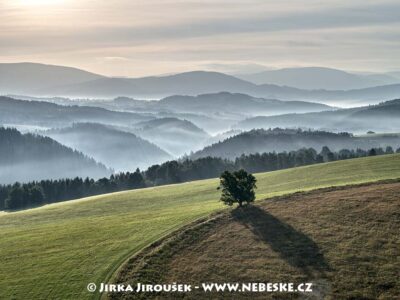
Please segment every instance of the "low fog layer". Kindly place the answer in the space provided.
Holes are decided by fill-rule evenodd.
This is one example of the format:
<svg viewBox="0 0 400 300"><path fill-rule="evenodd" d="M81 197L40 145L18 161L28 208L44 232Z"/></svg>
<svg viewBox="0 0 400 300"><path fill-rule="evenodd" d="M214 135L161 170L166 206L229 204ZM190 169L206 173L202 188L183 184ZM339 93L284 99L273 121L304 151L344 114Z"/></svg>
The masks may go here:
<svg viewBox="0 0 400 300"><path fill-rule="evenodd" d="M360 134L370 131L385 132L400 132L400 100L393 100L382 103L378 105L356 108L325 112L300 114L292 114L273 116L263 116L255 117L244 120L233 126L235 129L249 130L256 128L272 128L276 127L289 128L309 128L320 129L337 132L344 131Z"/></svg>
<svg viewBox="0 0 400 300"><path fill-rule="evenodd" d="M138 168L143 169L153 164L160 163L172 158L170 155L155 145L131 133L121 131L101 124L91 123L76 123L72 127L49 130L42 133L49 136L63 144L87 154L97 160L116 171L132 171Z"/></svg>
<svg viewBox="0 0 400 300"><path fill-rule="evenodd" d="M15 129L7 129L0 126L0 184L19 182L25 182L34 180L66 178L83 177L98 178L111 175L111 171L101 164L79 152L74 151L49 138L30 134L23 135Z"/></svg>
<svg viewBox="0 0 400 300"><path fill-rule="evenodd" d="M26 142L20 143L15 139L9 143L5 136L1 138L3 146L8 145L7 155L2 162L1 181L6 182L81 176L97 178L109 175L113 171L133 171L137 168L144 169L152 165L179 158L186 154L193 158L213 156L233 159L243 154L249 154L257 152L288 151L311 147L319 151L325 145L333 150L380 147L392 146L396 150L399 146L399 136L383 134L390 132L400 132L400 100L392 100L373 106L358 107L350 109L339 109L313 102L271 100L238 93L219 92L214 94L204 94L196 96L171 96L158 101L147 101L121 97L110 100L103 99L33 98L29 96L24 97L27 101L0 96L0 125L14 126L24 132L34 132L47 135L55 140L29 135L19 137ZM257 130L241 132L259 128L267 129L276 127L296 129L267 131ZM297 128L325 130L329 132L300 132ZM49 143L59 146L49 151ZM328 133L344 131L350 134L338 134ZM366 136L353 136L351 134L362 134ZM49 154L44 156L39 153Z"/></svg>
<svg viewBox="0 0 400 300"><path fill-rule="evenodd" d="M59 105L52 103L41 101L26 101L0 96L0 124L6 124L25 125L45 127L61 127L69 125L75 122L99 122L112 125L124 125L147 120L154 118L144 114L140 114L129 112L122 112L112 111L97 107L75 106L77 105L69 106Z"/></svg>
<svg viewBox="0 0 400 300"><path fill-rule="evenodd" d="M206 142L210 137L206 132L189 121L175 118L162 118L134 124L134 132L138 135L160 146L174 156L177 157L188 154L192 151L198 150L205 146Z"/></svg>
<svg viewBox="0 0 400 300"><path fill-rule="evenodd" d="M284 101L258 98L243 94L222 93L200 95L195 97L187 96L174 96L155 101L136 100L124 97L119 97L113 100L93 100L85 99L71 100L67 98L43 98L21 97L28 101L22 101L5 97L0 97L0 106L5 114L0 113L0 118L7 124L39 126L48 127L64 127L76 122L93 122L125 127L139 127L134 124L157 119L172 118L186 120L212 134L228 131L232 125L246 118L261 114L270 115L299 112L315 112L333 109L323 104L301 101ZM165 126L159 126L160 131ZM7 115L7 111L13 112Z"/></svg>

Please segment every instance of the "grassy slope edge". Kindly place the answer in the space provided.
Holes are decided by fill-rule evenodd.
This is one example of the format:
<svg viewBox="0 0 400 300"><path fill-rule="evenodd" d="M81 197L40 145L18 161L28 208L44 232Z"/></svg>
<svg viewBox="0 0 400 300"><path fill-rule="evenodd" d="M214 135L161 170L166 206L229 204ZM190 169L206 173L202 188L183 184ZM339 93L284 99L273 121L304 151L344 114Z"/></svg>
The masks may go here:
<svg viewBox="0 0 400 300"><path fill-rule="evenodd" d="M275 197L246 208L228 210L182 228L172 235L145 249L130 259L120 271L115 281L119 283L159 283L182 282L198 285L202 282L262 282L266 279L270 282L312 282L314 293L304 295L293 293L206 293L196 290L189 294L176 293L104 294L104 298L117 299L208 299L212 298L225 299L281 299L295 299L299 298L316 299L394 299L400 294L400 283L397 279L400 266L397 253L400 246L398 235L400 200L398 196L400 189L400 179L328 188Z"/></svg>
<svg viewBox="0 0 400 300"><path fill-rule="evenodd" d="M1 297L22 299L27 297L33 299L49 298L78 299L92 298L97 295L86 292L86 285L90 282L100 283L107 280L123 260L161 237L194 220L222 208L218 201L217 180L212 179L181 184L109 194L45 206L40 208L0 215L0 252L2 253L1 274L8 274L0 283ZM258 184L258 199L295 192L325 187L359 183L400 177L400 154L364 158L303 167L267 173L257 174Z"/></svg>

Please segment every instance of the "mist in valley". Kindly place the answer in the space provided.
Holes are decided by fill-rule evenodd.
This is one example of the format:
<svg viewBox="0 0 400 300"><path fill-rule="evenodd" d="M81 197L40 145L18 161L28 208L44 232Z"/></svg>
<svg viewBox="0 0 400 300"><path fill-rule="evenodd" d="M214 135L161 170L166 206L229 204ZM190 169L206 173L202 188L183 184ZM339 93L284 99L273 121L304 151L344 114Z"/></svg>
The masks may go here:
<svg viewBox="0 0 400 300"><path fill-rule="evenodd" d="M39 181L45 179L53 179L83 177L98 178L111 175L112 171L103 164L98 162L84 154L75 150L65 146L50 138L34 134L21 134L17 129L0 127L0 183L5 184L10 184L17 182Z"/></svg>
<svg viewBox="0 0 400 300"><path fill-rule="evenodd" d="M396 94L396 86L372 87L380 75L373 78L329 70L311 70L314 75L320 72L320 76L336 76L336 86L332 83L331 88L343 86L354 89L338 91L317 89L323 87L316 85L314 89L305 89L312 80L309 71L304 69L259 74L251 80L212 72L194 72L139 79L113 79L113 88L109 87L107 77L78 72L76 78L72 79L75 70L68 69L65 77L71 92L76 84L88 90L102 80L102 88L95 93L81 97L73 97L74 93L50 93L44 97L37 92L27 93L28 89L20 89L16 82L7 90L24 96L0 96L0 126L15 128L22 133L33 133L37 140L21 144L14 140L8 140L3 137L1 142L15 158L1 161L0 183L48 179L82 177L100 178L121 172L133 172L138 168L142 171L169 161L213 157L234 159L243 155L268 152L296 151L302 148L313 148L318 152L326 145L332 151L380 148L385 149L389 146L396 151L399 146L400 118L400 100L385 99L388 90ZM37 157L37 152L29 154L25 149L35 149L42 136L50 138L53 143L65 148L76 156L73 160L56 151L50 156ZM303 76L304 86L289 87L268 85L269 93L260 93L266 86L254 81L269 77L284 84ZM45 68L39 66L37 70L42 78L65 70L56 66ZM156 98L144 91L151 86L160 92ZM143 92L135 95L124 92L130 89L132 84ZM26 87L38 86L36 91L50 88L33 81ZM280 75L288 72L295 75L286 79ZM2 76L10 71L11 66L7 66ZM78 83L70 82L83 79L87 81ZM185 88L181 88L182 80L186 82ZM348 86L343 84L350 78ZM49 147L46 143L40 147ZM50 79L48 85L54 84ZM27 75L25 82L30 81ZM19 68L13 74L18 74Z"/></svg>
<svg viewBox="0 0 400 300"><path fill-rule="evenodd" d="M113 169L117 172L126 171L133 171L137 168L144 169L153 164L160 163L172 158L168 153L152 143L139 137L139 136L97 123L75 123L70 127L48 130L41 133L48 136L69 147L87 154L94 159L103 163L108 167Z"/></svg>
<svg viewBox="0 0 400 300"><path fill-rule="evenodd" d="M288 114L272 116L257 116L245 119L239 122L232 127L243 130L250 130L254 128L263 128L265 129L277 127L286 128L297 128L325 130L335 132L348 132L356 134L364 134L370 131L382 133L388 132L395 133L400 131L400 100L391 100L374 105L358 107L346 109L339 109L331 111L315 113L293 114Z"/></svg>

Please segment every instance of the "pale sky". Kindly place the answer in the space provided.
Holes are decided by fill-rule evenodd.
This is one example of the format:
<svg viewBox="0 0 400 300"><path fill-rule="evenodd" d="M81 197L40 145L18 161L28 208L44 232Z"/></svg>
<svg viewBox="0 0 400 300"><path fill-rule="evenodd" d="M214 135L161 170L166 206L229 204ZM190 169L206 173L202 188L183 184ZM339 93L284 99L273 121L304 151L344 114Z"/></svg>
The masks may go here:
<svg viewBox="0 0 400 300"><path fill-rule="evenodd" d="M72 66L110 76L141 76L203 69L234 72L258 70L260 65L270 68L305 66L320 66L340 68L345 70L382 72L400 70L400 0L209 0L21 0L0 0L0 62L18 62L27 61Z"/></svg>

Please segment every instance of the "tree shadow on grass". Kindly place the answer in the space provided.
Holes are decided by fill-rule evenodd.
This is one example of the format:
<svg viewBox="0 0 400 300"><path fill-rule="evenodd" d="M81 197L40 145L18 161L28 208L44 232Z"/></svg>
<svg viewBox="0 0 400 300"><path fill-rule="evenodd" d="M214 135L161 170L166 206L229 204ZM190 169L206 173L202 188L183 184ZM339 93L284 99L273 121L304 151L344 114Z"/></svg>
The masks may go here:
<svg viewBox="0 0 400 300"><path fill-rule="evenodd" d="M325 272L330 270L330 268L317 244L313 240L303 233L299 231L270 214L266 211L256 206L249 206L242 208L238 208L232 211L232 215L235 220L243 224L248 228L261 240L270 245L273 251L277 252L279 256L292 266L298 268L308 276L319 274L319 276L324 275Z"/></svg>

